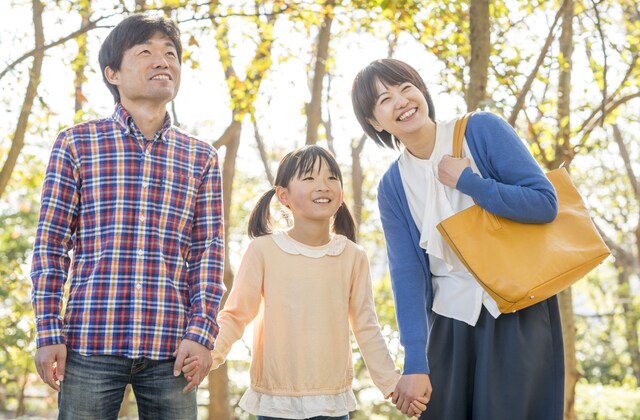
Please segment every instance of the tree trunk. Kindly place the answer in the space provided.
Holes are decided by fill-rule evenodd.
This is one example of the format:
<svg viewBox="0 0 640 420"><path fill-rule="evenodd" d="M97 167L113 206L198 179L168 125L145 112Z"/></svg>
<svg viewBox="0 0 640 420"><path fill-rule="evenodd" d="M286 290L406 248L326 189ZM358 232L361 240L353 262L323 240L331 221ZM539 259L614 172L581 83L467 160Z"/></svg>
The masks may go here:
<svg viewBox="0 0 640 420"><path fill-rule="evenodd" d="M572 291L570 287L558 295L559 299L560 313L562 321L562 326L564 345L565 377L564 420L575 420L575 387L580 376L577 370L577 364L575 350L576 332L572 300Z"/></svg>
<svg viewBox="0 0 640 420"><path fill-rule="evenodd" d="M325 6L325 15L323 23L318 33L317 48L314 72L311 89L311 101L306 105L307 117L307 129L306 144L315 144L318 140L318 128L321 122L321 118L322 90L324 77L326 73L326 63L328 56L331 27L334 14L333 8L335 4L335 0L328 0Z"/></svg>
<svg viewBox="0 0 640 420"><path fill-rule="evenodd" d="M233 184L241 131L241 121L236 120L234 112L231 125L227 129L223 135L225 150L225 157L222 166L223 190L223 204L225 237L224 241L225 245L225 249L228 249L228 244ZM209 420L232 420L231 412L229 404L228 391L228 377L226 364L209 373L209 391L210 395L209 408ZM230 290L233 284L234 275L230 265L228 255L225 255L224 270L224 282L227 290ZM219 306L223 307L227 297L225 293Z"/></svg>
<svg viewBox="0 0 640 420"><path fill-rule="evenodd" d="M469 66L470 70L470 78L465 97L468 111L473 111L480 107L486 97L489 57L491 48L490 41L490 19L489 0L471 0L469 16L470 22L470 38L471 54Z"/></svg>
<svg viewBox="0 0 640 420"><path fill-rule="evenodd" d="M20 112L16 129L14 133L10 149L8 153L7 158L0 172L0 198L5 191L10 179L20 153L24 145L25 136L28 125L28 121L39 84L44 56L44 48L35 53L32 67L29 73L29 80L26 91L23 104ZM36 49L43 48L44 44L44 35L42 19L43 6L40 0L33 0L33 17L35 45Z"/></svg>
<svg viewBox="0 0 640 420"><path fill-rule="evenodd" d="M25 407L25 391L28 384L29 366L28 362L24 368L22 375L22 378L17 378L18 389L17 396L17 401L16 418L20 418L25 415L26 410Z"/></svg>
<svg viewBox="0 0 640 420"><path fill-rule="evenodd" d="M559 63L558 98L558 141L556 145L555 161L552 165L554 168L559 166L563 162L570 163L573 158L573 150L570 143L571 137L570 115L571 111L570 103L571 83L572 57L574 47L573 42L573 20L575 4L573 0L566 0L565 6L563 10L560 40Z"/></svg>
<svg viewBox="0 0 640 420"><path fill-rule="evenodd" d="M233 418L229 402L228 385L228 375L227 366L226 362L215 370L211 372L208 377L209 385L208 384L210 399L209 398L208 414L208 420L230 420Z"/></svg>
<svg viewBox="0 0 640 420"><path fill-rule="evenodd" d="M366 141L367 136L363 134L354 147L353 144L351 148L352 164L352 179L353 201L353 208L352 206L354 220L356 225L356 232L359 232L362 221L363 195L363 171L360 159L361 159L361 154Z"/></svg>
<svg viewBox="0 0 640 420"><path fill-rule="evenodd" d="M573 0L567 0L563 9L560 41L558 95L558 139L553 167L557 167L563 161L570 163L573 157L573 153L571 145L570 106L571 78L573 43L573 27L574 5ZM576 331L572 300L572 291L570 287L562 292L559 297L564 343L565 379L564 420L575 420L575 386L579 378L575 351Z"/></svg>
<svg viewBox="0 0 640 420"><path fill-rule="evenodd" d="M270 53L273 42L273 26L275 22L275 15L270 15L267 21L258 25L259 29L260 41L251 62L247 68L245 80L241 81L238 77L232 63L228 37L228 26L226 20L217 21L213 18L212 23L217 29L217 46L232 102L232 122L220 139L215 143L216 147L225 147L225 157L222 169L223 183L223 197L225 236L225 249L228 249L228 244L233 183L243 117L247 114L251 115L255 99L261 83L271 63ZM226 364L209 375L209 389L210 393L209 412L209 419L222 420L228 420L232 418L228 397L228 377ZM234 276L232 272L228 256L225 254L224 269L224 282L228 291L232 288ZM234 101L234 92L238 89L238 85L242 85L246 96L242 101ZM209 9L213 17L218 4L218 1L211 1ZM221 308L226 300L226 296L222 297ZM256 4L256 14L259 9Z"/></svg>
<svg viewBox="0 0 640 420"><path fill-rule="evenodd" d="M76 40L78 47L78 51L72 65L75 71L74 90L75 88L74 118L74 122L78 123L82 121L83 104L86 103L86 99L83 93L83 86L87 79L85 74L85 70L88 63L87 33L78 36ZM81 27L84 27L88 25L91 12L91 0L84 0L80 2Z"/></svg>
<svg viewBox="0 0 640 420"><path fill-rule="evenodd" d="M257 122L255 119L254 115L251 115L254 128L254 133L257 145L263 166L265 170L265 174L270 185L274 185L275 180L270 167L270 163L264 143L261 135L259 129Z"/></svg>
<svg viewBox="0 0 640 420"><path fill-rule="evenodd" d="M637 223L635 231L636 254L634 257L632 250L626 251L618 249L613 249L615 259L615 263L618 269L618 298L622 303L625 322L625 337L631 361L631 365L637 383L640 387L640 340L638 334L638 325L640 322L640 314L633 306L633 297L631 293L632 288L629 280L631 273L639 274L640 262L636 259L640 257L640 223ZM634 169L633 162L618 126L615 124L612 125L614 139L619 149L620 155L624 163L626 174L630 184L632 193L636 203L640 203L640 183Z"/></svg>
<svg viewBox="0 0 640 420"><path fill-rule="evenodd" d="M640 350L638 332L638 326L639 320L638 313L634 308L632 303L633 297L630 292L631 286L629 279L629 267L622 266L618 266L618 299L622 304L623 314L625 325L625 337L630 358L630 364L637 384L640 386Z"/></svg>

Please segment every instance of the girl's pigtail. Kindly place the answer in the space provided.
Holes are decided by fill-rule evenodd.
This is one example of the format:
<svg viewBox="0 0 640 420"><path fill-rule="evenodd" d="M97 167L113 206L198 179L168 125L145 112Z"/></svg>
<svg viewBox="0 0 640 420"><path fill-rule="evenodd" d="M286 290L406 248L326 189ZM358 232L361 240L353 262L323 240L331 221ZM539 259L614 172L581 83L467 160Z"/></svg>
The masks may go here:
<svg viewBox="0 0 640 420"><path fill-rule="evenodd" d="M276 191L275 186L262 195L251 213L248 226L248 234L251 239L261 236L267 235L271 233L270 206L271 201Z"/></svg>
<svg viewBox="0 0 640 420"><path fill-rule="evenodd" d="M349 239L354 242L356 241L356 229L355 222L345 202L343 202L336 212L333 225L333 231L336 233L341 234L345 236Z"/></svg>

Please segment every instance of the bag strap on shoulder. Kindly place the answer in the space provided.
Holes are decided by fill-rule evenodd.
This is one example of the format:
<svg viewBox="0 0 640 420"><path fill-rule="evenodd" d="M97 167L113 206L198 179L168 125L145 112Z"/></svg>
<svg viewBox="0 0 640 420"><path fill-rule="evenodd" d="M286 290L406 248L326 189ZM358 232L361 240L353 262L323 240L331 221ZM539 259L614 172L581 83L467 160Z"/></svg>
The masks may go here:
<svg viewBox="0 0 640 420"><path fill-rule="evenodd" d="M474 112L470 112L461 117L456 121L454 129L453 142L453 152L452 156L458 158L462 157L462 149L463 141L467 123L469 118Z"/></svg>

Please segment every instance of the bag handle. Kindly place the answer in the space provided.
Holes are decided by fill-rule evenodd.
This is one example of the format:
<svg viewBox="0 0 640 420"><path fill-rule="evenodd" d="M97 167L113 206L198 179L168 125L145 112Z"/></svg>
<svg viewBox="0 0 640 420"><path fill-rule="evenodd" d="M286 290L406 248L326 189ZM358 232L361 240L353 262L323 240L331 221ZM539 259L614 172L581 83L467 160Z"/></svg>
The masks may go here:
<svg viewBox="0 0 640 420"><path fill-rule="evenodd" d="M467 123L470 116L475 112L470 112L459 118L456 122L454 127L453 144L453 157L458 158L462 157L462 147ZM483 214L486 216L494 231L502 228L501 224L496 215L487 211L483 209Z"/></svg>
<svg viewBox="0 0 640 420"><path fill-rule="evenodd" d="M451 156L458 158L462 157L462 149L463 141L467 123L469 118L474 112L470 112L459 118L456 122L454 127L453 144L453 155Z"/></svg>

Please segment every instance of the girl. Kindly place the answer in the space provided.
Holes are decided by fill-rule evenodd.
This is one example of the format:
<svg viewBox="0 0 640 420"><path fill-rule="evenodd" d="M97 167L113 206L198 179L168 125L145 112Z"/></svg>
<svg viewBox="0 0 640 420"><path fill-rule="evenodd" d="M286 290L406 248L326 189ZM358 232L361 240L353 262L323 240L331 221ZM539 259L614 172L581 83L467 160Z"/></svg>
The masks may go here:
<svg viewBox="0 0 640 420"><path fill-rule="evenodd" d="M433 383L433 395L421 419L467 420L472 419L533 419L558 420L563 418L563 349L558 305L555 297L513 314L500 314L496 304L467 271L437 231L436 226L443 219L476 203L492 213L525 223L545 223L554 219L557 211L557 199L553 188L513 129L499 117L485 112L475 113L468 121L462 159L451 158L454 121L436 121L434 105L423 80L413 68L398 60L384 59L373 62L359 73L353 83L352 100L355 113L363 129L379 145L394 149L404 145L404 150L383 176L379 184L378 201L387 247L401 342L405 349L404 373L392 401L405 413L416 394L430 396ZM532 265L544 262L532 260Z"/></svg>
<svg viewBox="0 0 640 420"><path fill-rule="evenodd" d="M400 376L392 361L380 330L373 302L367 257L363 249L355 244L355 224L343 200L342 176L335 159L325 150L317 146L305 146L286 155L280 163L274 187L260 198L250 217L249 236L254 239L243 257L227 302L217 318L220 328L212 355L214 369L223 363L233 343L240 339L247 324L255 319L252 359L250 371L251 385L240 401L240 407L261 419L284 418L290 419L325 418L347 419L349 412L355 409L356 403L351 387L353 372L349 325L353 331L374 383L386 397L392 393ZM274 195L291 213L294 222L291 230L271 232L269 206ZM407 412L417 415L426 407L416 400Z"/></svg>

